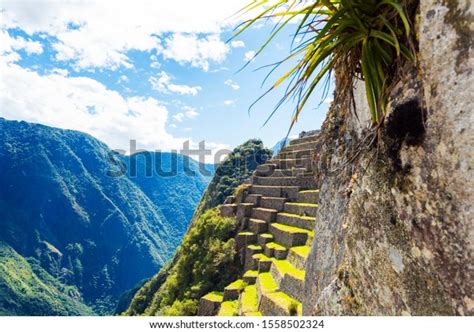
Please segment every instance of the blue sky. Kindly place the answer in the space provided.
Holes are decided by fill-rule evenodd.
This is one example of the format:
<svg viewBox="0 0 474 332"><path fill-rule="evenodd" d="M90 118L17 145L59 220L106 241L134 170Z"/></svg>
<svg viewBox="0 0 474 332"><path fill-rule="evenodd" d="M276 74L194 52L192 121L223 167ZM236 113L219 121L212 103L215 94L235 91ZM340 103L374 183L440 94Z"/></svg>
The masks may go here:
<svg viewBox="0 0 474 332"><path fill-rule="evenodd" d="M285 104L267 125L263 124L284 91L279 90L263 99L248 113L249 107L279 76L273 75L262 88L261 83L270 69L256 69L280 60L289 54L291 27L280 34L268 48L245 68L240 70L269 34L274 24L270 21L258 25L229 43L233 28L244 18L231 15L248 2L236 0L222 2L181 0L172 2L118 1L111 7L109 2L16 2L2 1L0 60L0 116L10 119L22 120L87 132L108 144L111 148L128 150L129 139L137 139L137 147L152 150L180 149L184 140L190 140L192 147L202 140L213 150L233 147L250 138L261 138L267 146L271 147L286 134L294 107L293 103ZM318 129L324 119L330 97L316 109L322 97L318 92L309 104L292 131L293 136L303 130Z"/></svg>

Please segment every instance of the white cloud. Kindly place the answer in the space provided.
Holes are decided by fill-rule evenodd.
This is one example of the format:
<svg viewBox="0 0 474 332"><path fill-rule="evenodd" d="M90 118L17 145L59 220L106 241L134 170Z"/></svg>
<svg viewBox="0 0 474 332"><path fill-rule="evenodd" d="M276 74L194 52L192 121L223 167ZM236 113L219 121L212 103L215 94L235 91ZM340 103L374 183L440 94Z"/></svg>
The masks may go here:
<svg viewBox="0 0 474 332"><path fill-rule="evenodd" d="M127 82L129 81L128 77L125 75L121 75L118 80L118 83Z"/></svg>
<svg viewBox="0 0 474 332"><path fill-rule="evenodd" d="M244 41L240 40L234 40L230 42L230 44L232 48L244 48L245 46L245 45Z"/></svg>
<svg viewBox="0 0 474 332"><path fill-rule="evenodd" d="M256 52L252 50L248 51L244 54L244 61L248 62L249 61L253 61L256 54Z"/></svg>
<svg viewBox="0 0 474 332"><path fill-rule="evenodd" d="M2 75L0 82L0 116L10 119L22 120L61 128L79 130L90 134L106 143L112 148L128 151L131 139L136 139L138 148L152 150L160 149L165 151L182 149L184 140L190 140L186 137L175 137L167 132L168 111L166 107L154 98L137 96L129 97L124 97L117 92L109 89L99 82L93 79L85 77L65 77L59 74L41 75L34 71L23 68L15 64L7 63L0 57L0 71ZM205 145L215 151L228 146L210 142ZM191 148L196 148L198 144L190 139ZM210 156L207 161L211 161Z"/></svg>
<svg viewBox="0 0 474 332"><path fill-rule="evenodd" d="M209 70L210 61L221 63L225 58L229 51L229 46L222 41L220 39L218 35L210 35L203 38L199 38L194 34L175 34L170 37L165 39L163 48L161 48L160 52L165 59L172 59L181 64L190 64L191 66L201 68L205 71Z"/></svg>
<svg viewBox="0 0 474 332"><path fill-rule="evenodd" d="M50 74L57 74L63 76L67 76L69 75L69 71L66 69L58 68L54 68L49 71Z"/></svg>
<svg viewBox="0 0 474 332"><path fill-rule="evenodd" d="M173 120L174 118L175 122L184 122L182 121L186 118L192 119L196 118L199 114L195 108L188 106L183 106L182 108L184 112L180 112L174 115L173 116Z"/></svg>
<svg viewBox="0 0 474 332"><path fill-rule="evenodd" d="M182 109L185 113L186 117L192 119L198 116L199 114L199 113L196 108L186 105L182 107Z"/></svg>
<svg viewBox="0 0 474 332"><path fill-rule="evenodd" d="M173 116L174 120L177 122L182 122L184 120L185 116L185 114L183 113L178 113L174 115Z"/></svg>
<svg viewBox="0 0 474 332"><path fill-rule="evenodd" d="M230 87L234 90L238 90L240 89L240 85L237 84L237 83L230 79L226 79L228 80L224 81L224 84Z"/></svg>
<svg viewBox="0 0 474 332"><path fill-rule="evenodd" d="M36 41L27 40L21 36L13 37L5 30L0 30L0 55L9 62L12 62L20 60L20 55L16 52L22 50L28 54L26 55L40 54L44 51L41 43Z"/></svg>
<svg viewBox="0 0 474 332"><path fill-rule="evenodd" d="M236 101L237 100L225 100L224 103L225 106L231 106L235 105Z"/></svg>
<svg viewBox="0 0 474 332"><path fill-rule="evenodd" d="M57 60L71 62L76 69L110 68L115 69L121 66L131 67L132 63L127 54L130 50L145 51L161 50L167 59L174 59L180 63L207 69L212 61L220 62L226 56L229 47L222 42L218 36L224 28L232 26L237 21L245 18L232 15L247 4L248 0L229 0L223 5L216 5L215 0L189 1L182 0L172 1L118 1L114 2L102 1L29 1L2 0L2 29L19 28L31 36L36 33L54 37L53 48ZM173 37L167 38L164 48L159 39L166 33L171 33ZM27 49L33 52L38 51L37 45L30 44ZM197 38L195 34L202 34L206 36ZM182 41L191 43L183 46Z"/></svg>
<svg viewBox="0 0 474 332"><path fill-rule="evenodd" d="M173 78L165 72L161 71L156 77L152 77L148 80L151 84L153 89L159 92L164 93L177 93L183 95L189 95L196 96L201 89L200 86L179 85L172 83Z"/></svg>

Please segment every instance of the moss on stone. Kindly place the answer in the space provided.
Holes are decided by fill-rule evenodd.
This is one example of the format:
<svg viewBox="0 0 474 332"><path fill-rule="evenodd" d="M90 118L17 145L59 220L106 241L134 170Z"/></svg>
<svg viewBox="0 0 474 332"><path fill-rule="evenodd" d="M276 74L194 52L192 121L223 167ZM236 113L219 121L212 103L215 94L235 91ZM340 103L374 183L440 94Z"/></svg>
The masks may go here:
<svg viewBox="0 0 474 332"><path fill-rule="evenodd" d="M258 271L256 270L248 270L244 275L244 277L256 277L258 275Z"/></svg>
<svg viewBox="0 0 474 332"><path fill-rule="evenodd" d="M245 288L242 294L240 302L241 302L241 309L243 313L252 312L257 312L258 310L258 302L256 286L254 285L250 285Z"/></svg>
<svg viewBox="0 0 474 332"><path fill-rule="evenodd" d="M236 300L234 301L228 301L222 302L218 315L219 316L237 316L238 314L238 301Z"/></svg>
<svg viewBox="0 0 474 332"><path fill-rule="evenodd" d="M276 291L278 289L278 285L277 284L269 272L264 272L266 273L260 273L258 277L259 284L261 288L262 293L267 293Z"/></svg>
<svg viewBox="0 0 474 332"><path fill-rule="evenodd" d="M256 245L252 244L253 245L248 245L247 248L251 250L262 250L262 247L260 245Z"/></svg>
<svg viewBox="0 0 474 332"><path fill-rule="evenodd" d="M254 235L254 233L249 231L245 231L238 233L238 235L245 236L249 236Z"/></svg>
<svg viewBox="0 0 474 332"><path fill-rule="evenodd" d="M310 207L318 207L318 204L314 203L304 203L292 202L288 202L285 204L293 206Z"/></svg>
<svg viewBox="0 0 474 332"><path fill-rule="evenodd" d="M273 235L270 233L263 233L258 235L262 236L260 237L267 238L273 238Z"/></svg>
<svg viewBox="0 0 474 332"><path fill-rule="evenodd" d="M299 246L293 247L289 250L300 256L305 258L308 257L311 248L308 246L304 245L306 246Z"/></svg>
<svg viewBox="0 0 474 332"><path fill-rule="evenodd" d="M300 193L316 193L320 191L317 189L313 190L304 190L298 192Z"/></svg>
<svg viewBox="0 0 474 332"><path fill-rule="evenodd" d="M287 294L283 292L272 292L274 293L269 293L267 296L276 304L280 307L286 309L289 315L290 314L300 316L302 315L302 306L301 302L298 301L291 297Z"/></svg>
<svg viewBox="0 0 474 332"><path fill-rule="evenodd" d="M303 216L296 214L288 213L284 212L280 212L279 215L289 217L297 218L306 220L313 221L315 220L315 217L307 216Z"/></svg>
<svg viewBox="0 0 474 332"><path fill-rule="evenodd" d="M203 297L205 299L214 302L222 302L223 298L223 294L222 292L218 292L214 291L210 293L209 293Z"/></svg>
<svg viewBox="0 0 474 332"><path fill-rule="evenodd" d="M272 226L282 231L289 233L305 233L310 234L314 232L302 228L291 226L286 225L278 223L272 223ZM310 219L313 220L313 219L314 218Z"/></svg>
<svg viewBox="0 0 474 332"><path fill-rule="evenodd" d="M273 242L270 242L265 245L270 249L279 250L286 250L287 248L277 243Z"/></svg>
<svg viewBox="0 0 474 332"><path fill-rule="evenodd" d="M262 253L257 253L259 254L255 254L251 257L254 259L261 261L267 261L271 260L271 258Z"/></svg>
<svg viewBox="0 0 474 332"><path fill-rule="evenodd" d="M224 288L227 290L240 290L244 289L247 285L247 283L241 279L238 279L230 284L226 287Z"/></svg>
<svg viewBox="0 0 474 332"><path fill-rule="evenodd" d="M287 260L278 260L274 259L273 263L279 271L281 275L288 274L289 274L294 277L301 280L304 280L305 275L305 271L304 270L300 270L295 267Z"/></svg>

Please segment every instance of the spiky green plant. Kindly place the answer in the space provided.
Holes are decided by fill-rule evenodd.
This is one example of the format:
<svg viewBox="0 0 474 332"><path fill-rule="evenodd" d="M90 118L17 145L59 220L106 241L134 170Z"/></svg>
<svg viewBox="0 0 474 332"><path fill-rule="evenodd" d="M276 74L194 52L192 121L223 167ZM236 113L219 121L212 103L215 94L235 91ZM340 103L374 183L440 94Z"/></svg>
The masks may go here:
<svg viewBox="0 0 474 332"><path fill-rule="evenodd" d="M242 9L243 14L260 10L258 14L240 26L234 36L241 34L259 20L277 17L278 22L269 37L263 44L256 54L260 53L284 27L294 20L299 20L294 37L301 36L301 41L280 64L291 59L297 59L296 64L279 78L264 95L281 85L284 81L289 81L289 85L279 105L284 101L294 97L298 102L291 122L290 129L296 122L300 113L320 82L335 68L339 68L345 77L345 91L351 90L354 77L364 79L367 98L373 125L377 126L382 123L388 99L390 85L393 81L393 70L403 59L414 60L414 52L411 46L411 24L407 10L407 0L256 0ZM277 110L278 105L272 114Z"/></svg>

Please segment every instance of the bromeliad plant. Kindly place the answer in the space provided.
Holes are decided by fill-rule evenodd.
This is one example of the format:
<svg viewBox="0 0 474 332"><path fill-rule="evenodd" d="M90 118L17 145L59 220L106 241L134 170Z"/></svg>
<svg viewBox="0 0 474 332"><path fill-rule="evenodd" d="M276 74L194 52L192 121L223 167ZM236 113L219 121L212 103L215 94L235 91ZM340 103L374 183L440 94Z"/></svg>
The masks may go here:
<svg viewBox="0 0 474 332"><path fill-rule="evenodd" d="M390 85L393 81L394 68L404 60L414 61L414 52L411 46L411 25L407 9L407 0L257 0L242 9L242 13L249 13L260 9L259 14L252 19L245 22L239 27L234 37L242 33L258 21L272 18L278 21L270 36L263 44L256 54L260 53L282 29L292 21L298 20L293 42L297 37L302 40L280 64L291 59L296 59L296 65L279 78L264 95L281 85L284 81L289 81L288 87L279 105L287 99L296 98L297 106L292 119L290 130L297 120L300 113L319 83L336 68L340 69L346 83L345 90L349 92L354 78L361 78L365 83L365 88L373 125L377 127L382 123L387 105ZM278 105L272 114L277 110Z"/></svg>

